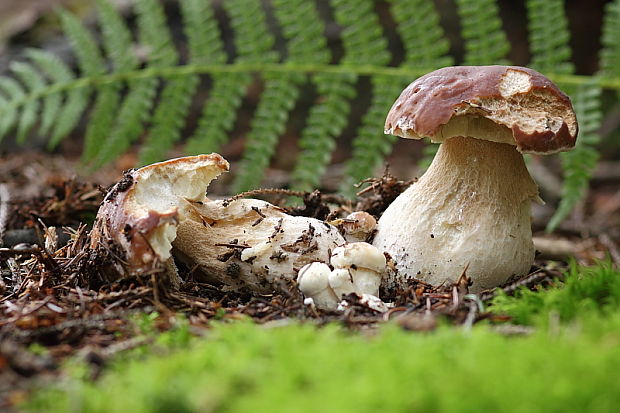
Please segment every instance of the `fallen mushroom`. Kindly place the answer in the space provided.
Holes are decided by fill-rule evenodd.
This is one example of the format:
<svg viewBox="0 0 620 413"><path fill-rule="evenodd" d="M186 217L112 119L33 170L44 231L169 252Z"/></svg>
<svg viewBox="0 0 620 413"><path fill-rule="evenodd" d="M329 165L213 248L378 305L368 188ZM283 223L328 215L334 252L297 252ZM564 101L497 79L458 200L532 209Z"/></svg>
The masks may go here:
<svg viewBox="0 0 620 413"><path fill-rule="evenodd" d="M387 284L393 286L412 276L434 284L454 281L466 270L473 281L472 292L497 286L512 277L527 274L534 257L530 220L531 200L539 200L537 186L528 173L521 153L547 154L571 149L574 145L578 128L570 99L550 81L538 72L522 67L492 66L472 67L464 66L443 68L421 77L407 87L393 105L387 117L385 128L386 133L416 139L427 137L441 144L432 164L423 176L393 202L379 219L374 245L390 254L396 263L397 273Z"/></svg>
<svg viewBox="0 0 620 413"><path fill-rule="evenodd" d="M121 180L110 189L99 209L91 236L90 248L94 253L95 260L99 258L96 251L105 252L113 257L103 265L99 274L108 282L122 277L147 274L164 270L171 255L171 242L175 239L177 224L186 217L191 201L199 201L204 199L206 188L212 179L229 169L228 162L217 154L212 154L173 159L126 172Z"/></svg>
<svg viewBox="0 0 620 413"><path fill-rule="evenodd" d="M91 237L90 249L109 251L115 259L110 259L101 272L105 280L111 281L122 277L160 272L167 269L172 283L177 283L172 254L190 268L195 276L209 282L223 284L230 289L246 288L263 293L273 292L273 282L279 279L294 279L300 267L315 261L329 262L331 251L346 242L335 227L317 219L288 215L281 209L267 202L253 199L240 199L230 202L206 199L205 193L210 181L228 169L228 163L218 154L180 158L147 166L127 173L108 193L99 211Z"/></svg>
<svg viewBox="0 0 620 413"><path fill-rule="evenodd" d="M297 282L300 290L307 298L311 298L319 309L336 310L343 296L352 293L356 293L360 295L378 297L382 279L386 269L386 257L376 248L366 242L354 242L335 248L331 256L330 263L334 269L332 270L324 263L313 262L303 267L299 272Z"/></svg>

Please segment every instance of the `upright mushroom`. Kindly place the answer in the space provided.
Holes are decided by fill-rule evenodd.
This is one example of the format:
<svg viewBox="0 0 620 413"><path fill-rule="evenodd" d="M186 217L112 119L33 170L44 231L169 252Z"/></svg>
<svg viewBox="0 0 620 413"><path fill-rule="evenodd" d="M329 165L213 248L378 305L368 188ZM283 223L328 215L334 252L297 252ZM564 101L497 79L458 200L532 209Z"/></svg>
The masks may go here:
<svg viewBox="0 0 620 413"><path fill-rule="evenodd" d="M547 154L571 149L574 145L578 129L576 118L569 98L544 76L532 69L510 66L464 66L439 69L416 80L402 92L387 116L385 133L418 140L426 136L442 145L427 172L391 204L379 220L374 245L390 254L395 261L398 272L394 282L413 277L435 284L455 281L464 270L473 279L472 292L494 287L513 277L527 274L534 257L530 219L531 201L539 199L537 186L526 169L522 153Z"/></svg>

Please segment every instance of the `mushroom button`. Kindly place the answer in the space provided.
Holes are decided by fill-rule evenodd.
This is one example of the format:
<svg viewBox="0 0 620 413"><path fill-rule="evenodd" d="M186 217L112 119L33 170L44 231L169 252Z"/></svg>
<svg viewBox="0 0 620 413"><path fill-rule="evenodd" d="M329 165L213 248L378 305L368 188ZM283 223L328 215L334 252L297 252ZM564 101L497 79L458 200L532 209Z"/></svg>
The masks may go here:
<svg viewBox="0 0 620 413"><path fill-rule="evenodd" d="M464 66L444 68L425 75L408 86L393 105L386 119L386 133L413 139L428 137L434 142L441 143L436 156L426 173L390 205L379 220L374 245L390 254L397 266L395 283L416 276L435 284L456 280L465 269L473 281L472 292L494 287L512 277L526 274L533 262L534 254L530 222L531 201L539 199L537 186L526 169L522 153L547 154L570 149L574 146L578 129L576 118L569 98L544 76L530 69L510 66Z"/></svg>

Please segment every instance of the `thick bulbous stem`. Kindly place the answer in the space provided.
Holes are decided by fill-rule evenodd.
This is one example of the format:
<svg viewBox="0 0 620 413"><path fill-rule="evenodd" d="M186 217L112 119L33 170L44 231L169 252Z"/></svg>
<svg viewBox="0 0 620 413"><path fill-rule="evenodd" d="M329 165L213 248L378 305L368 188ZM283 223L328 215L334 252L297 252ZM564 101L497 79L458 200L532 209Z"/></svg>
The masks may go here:
<svg viewBox="0 0 620 413"><path fill-rule="evenodd" d="M379 220L374 245L381 250L388 252L396 263L397 274L387 278L385 287L389 289L409 278L417 278L435 284L454 281L465 271L473 282L471 290L475 292L497 286L514 276L527 274L534 257L531 229L531 201L538 198L537 186L528 173L522 156L512 145L462 137L455 137L444 141L426 173L391 204Z"/></svg>

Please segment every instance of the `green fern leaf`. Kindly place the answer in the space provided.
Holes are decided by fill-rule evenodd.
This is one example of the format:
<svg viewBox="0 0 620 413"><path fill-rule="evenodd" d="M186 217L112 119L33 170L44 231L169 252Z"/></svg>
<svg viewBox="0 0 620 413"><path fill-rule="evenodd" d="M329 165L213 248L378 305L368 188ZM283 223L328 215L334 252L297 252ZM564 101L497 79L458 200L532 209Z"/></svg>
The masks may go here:
<svg viewBox="0 0 620 413"><path fill-rule="evenodd" d="M208 2L201 0L181 0L180 3L184 26L184 32L187 39L189 52L189 61L192 63L224 63L226 59L220 32L213 11Z"/></svg>
<svg viewBox="0 0 620 413"><path fill-rule="evenodd" d="M69 81L75 77L68 66L54 54L44 51L36 49L29 49L25 52L29 59L33 61L39 70L45 74L52 82L60 83ZM41 125L38 132L42 135L46 135L56 120L62 104L62 95L59 93L54 93L45 97L43 103L43 111L41 115Z"/></svg>
<svg viewBox="0 0 620 413"><path fill-rule="evenodd" d="M159 83L158 78L148 77L141 79L136 79L128 81L129 91L119 110L116 123L105 145L97 157L96 166L109 162L127 150L131 144L144 132L144 125L150 118L157 87ZM141 45L147 50L147 67L167 67L177 63L178 57L167 29L165 15L161 4L156 0L141 0L136 3L136 11L138 15L138 30ZM168 105L163 100L161 104Z"/></svg>
<svg viewBox="0 0 620 413"><path fill-rule="evenodd" d="M293 188L297 190L310 190L317 186L331 158L331 154L335 147L335 137L340 134L345 125L349 107L347 99L355 94L350 82L352 76L340 75L316 75L311 78L320 96L319 101L310 110L307 120L307 124L302 133L299 145L302 150L297 160L293 174ZM327 64L331 58L323 33L325 29L317 10L312 3L302 0L275 0L274 4L276 16L281 25L285 36L289 41L288 45L290 62ZM313 25L306 24L307 21L316 21Z"/></svg>
<svg viewBox="0 0 620 413"><path fill-rule="evenodd" d="M355 76L349 75L339 75L326 74L322 75L315 75L312 79L320 96L318 101L310 110L299 144L301 151L298 157L293 174L293 189L301 191L311 191L319 186L320 179L324 174L331 159L332 152L336 149L336 139L346 126L350 107L350 99L356 96L355 83Z"/></svg>
<svg viewBox="0 0 620 413"><path fill-rule="evenodd" d="M391 0L392 5L391 10L397 24L396 28L405 46L405 59L402 65L406 67L419 67L429 71L438 68L453 65L453 58L447 55L450 45L439 22L439 16L432 2L424 0ZM419 169L423 171L429 166L437 151L438 145L430 143L423 148L423 156L418 164Z"/></svg>
<svg viewBox="0 0 620 413"><path fill-rule="evenodd" d="M198 76L187 76L174 79L169 79L161 95L161 102L156 109L153 118L153 128L141 148L140 159L140 164L148 164L161 160L162 155L165 154L180 137L181 130L184 125L191 100L199 80Z"/></svg>
<svg viewBox="0 0 620 413"><path fill-rule="evenodd" d="M510 49L505 32L502 28L502 24L499 14L498 3L494 0L456 0L459 15L461 19L462 30L461 32L462 36L465 41L465 53L464 64L471 65L506 64L507 62L506 55Z"/></svg>
<svg viewBox="0 0 620 413"><path fill-rule="evenodd" d="M354 189L353 184L373 174L374 169L381 161L383 152L373 152L377 146L385 148L385 141L395 140L383 134L383 120L392 102L387 102L399 95L400 89L394 97L394 91L400 86L399 82L385 81L386 77L375 75L372 79L372 101L353 142L353 155L345 164L345 177L341 186L341 192L347 195L351 195ZM354 3L342 0L335 0L333 4L335 20L343 27L342 35L345 52L343 63L348 64L371 64L383 66L387 64L391 57L388 51L387 42L374 10L374 2L369 0Z"/></svg>
<svg viewBox="0 0 620 413"><path fill-rule="evenodd" d="M530 47L532 57L531 67L544 73L559 73L566 74L574 72L574 65L570 62L571 50L569 45L570 35L563 0L528 0L526 3L528 11L528 23Z"/></svg>
<svg viewBox="0 0 620 413"><path fill-rule="evenodd" d="M82 158L84 162L90 162L100 153L105 146L114 124L121 99L120 92L123 84L119 82L97 87L97 97L93 107L85 134L84 147ZM122 72L136 69L139 63L132 49L132 37L129 29L116 9L108 1L97 0L97 6L102 34L102 43L107 56L111 61L114 71Z"/></svg>
<svg viewBox="0 0 620 413"><path fill-rule="evenodd" d="M606 77L620 77L620 0L614 0L606 5L605 10L601 41L603 46L600 53L600 74Z"/></svg>
<svg viewBox="0 0 620 413"><path fill-rule="evenodd" d="M297 74L275 75L265 74L265 87L254 117L252 121L251 130L246 139L245 148L234 183L234 192L242 192L258 186L262 180L264 173L275 150L278 139L284 131L288 115L299 95L300 78Z"/></svg>
<svg viewBox="0 0 620 413"><path fill-rule="evenodd" d="M10 66L11 71L15 74L18 79L22 81L29 93L37 92L45 87L45 82L41 75L34 67L29 64L21 62L13 62ZM31 100L24 105L20 118L17 131L17 142L22 143L25 139L28 133L37 121L37 114L39 107L39 102L36 100Z"/></svg>
<svg viewBox="0 0 620 413"><path fill-rule="evenodd" d="M391 6L391 13L397 23L396 29L405 47L405 59L402 66L423 68L428 70L453 65L453 58L447 55L450 45L440 24L439 15L432 2L425 0L390 0Z"/></svg>
<svg viewBox="0 0 620 413"><path fill-rule="evenodd" d="M263 94L251 124L251 129L246 139L246 145L233 186L237 192L241 192L258 186L262 180L265 170L273 156L278 139L284 130L288 115L299 95L299 86L304 79L303 75L295 73L281 75L266 74L264 78L265 82ZM278 58L275 53L269 53L269 48L273 46L274 38L267 28L265 21L265 13L260 4L250 0L232 0L227 3L227 10L231 17L233 26L240 36L235 43L240 53L239 60L272 61ZM304 60L303 49L298 46L296 49L289 49L289 60ZM285 38L289 39L294 28L289 26L283 32ZM299 35L304 33L298 30ZM290 12L294 12L291 7Z"/></svg>
<svg viewBox="0 0 620 413"><path fill-rule="evenodd" d="M21 100L25 96L25 92L20 84L13 79L8 77L0 77L0 90L4 92L9 99L3 99L3 102L0 106L2 116L0 116L0 140L2 140L6 135L16 124L18 120L18 111L10 105L11 101Z"/></svg>
<svg viewBox="0 0 620 413"><path fill-rule="evenodd" d="M346 175L341 190L346 196L353 196L355 191L354 185L364 179L374 175L376 169L390 152L397 137L384 134L383 127L386 114L391 106L408 82L408 80L379 75L372 78L373 99L370 107L364 117L356 138L353 142L353 155L346 165Z"/></svg>
<svg viewBox="0 0 620 413"><path fill-rule="evenodd" d="M602 111L600 106L602 90L594 78L591 82L578 86L572 96L574 107L580 127L579 134L575 147L572 151L561 153L561 160L565 176L563 184L561 202L547 226L547 231L551 232L568 216L573 209L586 195L590 179L599 157L599 153L595 146L601 141L598 133L602 117Z"/></svg>

